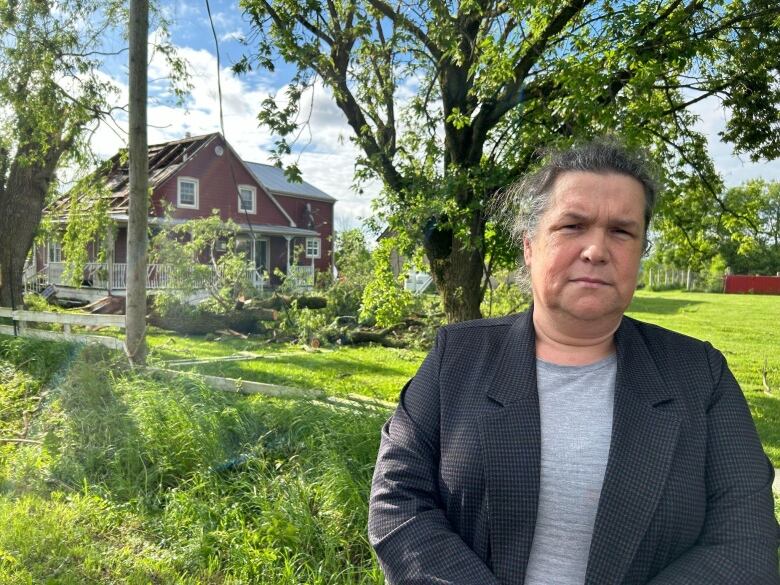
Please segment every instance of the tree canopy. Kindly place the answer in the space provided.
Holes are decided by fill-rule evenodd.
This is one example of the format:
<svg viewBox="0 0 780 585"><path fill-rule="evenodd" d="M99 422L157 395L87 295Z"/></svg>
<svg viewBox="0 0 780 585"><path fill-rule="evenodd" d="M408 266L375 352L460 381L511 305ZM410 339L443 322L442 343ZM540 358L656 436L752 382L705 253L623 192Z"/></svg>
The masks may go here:
<svg viewBox="0 0 780 585"><path fill-rule="evenodd" d="M85 127L108 111L107 98L112 87L96 71L96 39L84 36L89 30L98 35L116 16L120 6L107 7L98 1L84 0L65 0L55 3L21 0L0 2L0 99L4 105L0 118L0 305L8 306L21 300L21 274L27 252L31 248L47 195L55 179L55 172L65 152L75 156L83 152ZM84 25L98 14L106 15L93 30Z"/></svg>
<svg viewBox="0 0 780 585"><path fill-rule="evenodd" d="M363 154L357 162L359 177L379 177L385 186L377 215L411 243L423 246L450 321L478 317L485 279L493 267L516 256L500 233L490 228L486 208L502 187L535 166L539 148L564 145L596 135L619 133L628 144L650 147L672 187L660 210L663 215L677 196L693 183L714 197L721 185L706 148L706 139L694 130L693 105L709 97L720 101L732 112L724 136L740 152L771 159L780 155L780 21L777 0L533 1L465 0L457 3L434 0L240 0L252 21L255 35L252 53L237 65L238 72L257 66L273 68L279 58L295 66L285 98L264 100L258 118L278 135L274 154L283 161L306 118L304 92L318 80L330 89Z"/></svg>
<svg viewBox="0 0 780 585"><path fill-rule="evenodd" d="M684 202L689 205L699 205L701 209L692 211L684 230L673 218L665 217L657 225L658 239L653 258L659 262L700 270L717 258L718 264L736 274L756 274L773 275L780 272L780 182L775 181L751 180L741 185L727 189L717 199L719 205L710 210L705 193L688 194Z"/></svg>

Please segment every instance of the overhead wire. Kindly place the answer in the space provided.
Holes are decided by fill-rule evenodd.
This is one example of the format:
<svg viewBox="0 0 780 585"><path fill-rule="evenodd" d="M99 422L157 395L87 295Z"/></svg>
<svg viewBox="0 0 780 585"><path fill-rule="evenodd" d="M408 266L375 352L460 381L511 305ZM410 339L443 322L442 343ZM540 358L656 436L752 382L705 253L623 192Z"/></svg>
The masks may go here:
<svg viewBox="0 0 780 585"><path fill-rule="evenodd" d="M228 142L224 124L223 101L221 79L221 61L219 41L216 32L210 6L209 0L205 0L208 17L215 45L217 69L217 86L218 98L219 120L221 133L226 145L230 148ZM240 211L244 212L251 239L252 244L251 256L255 257L257 253L256 246L257 238L247 209L244 204L235 174L232 157L229 157L227 161L231 176L233 186L238 199ZM254 207L255 213L259 213L259 193L255 192L255 196ZM255 258L255 266L258 260Z"/></svg>

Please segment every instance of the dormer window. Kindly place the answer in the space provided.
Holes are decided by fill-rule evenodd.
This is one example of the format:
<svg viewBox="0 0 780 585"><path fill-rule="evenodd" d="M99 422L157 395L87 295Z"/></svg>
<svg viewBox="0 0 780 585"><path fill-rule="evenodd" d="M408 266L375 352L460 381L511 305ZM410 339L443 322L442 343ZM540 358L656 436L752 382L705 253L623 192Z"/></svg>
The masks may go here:
<svg viewBox="0 0 780 585"><path fill-rule="evenodd" d="M184 208L198 209L199 205L199 183L197 179L186 177L179 177L178 180L177 207Z"/></svg>
<svg viewBox="0 0 780 585"><path fill-rule="evenodd" d="M238 190L238 212L254 214L256 213L256 188L248 185L239 185Z"/></svg>

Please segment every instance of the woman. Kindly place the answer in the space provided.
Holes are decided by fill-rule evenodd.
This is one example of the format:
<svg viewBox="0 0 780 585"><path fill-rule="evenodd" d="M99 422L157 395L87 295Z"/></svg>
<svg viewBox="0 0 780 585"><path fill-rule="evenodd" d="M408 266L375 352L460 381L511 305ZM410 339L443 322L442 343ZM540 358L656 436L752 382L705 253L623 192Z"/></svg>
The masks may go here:
<svg viewBox="0 0 780 585"><path fill-rule="evenodd" d="M520 315L455 324L441 329L434 349L402 393L398 409L384 427L370 501L369 534L389 583L570 585L667 584L778 584L777 531L771 492L773 470L763 452L743 396L722 355L709 344L623 316L633 294L657 190L643 160L610 142L596 142L551 155L543 167L509 191L522 208L512 229L521 240L533 296L533 309Z"/></svg>

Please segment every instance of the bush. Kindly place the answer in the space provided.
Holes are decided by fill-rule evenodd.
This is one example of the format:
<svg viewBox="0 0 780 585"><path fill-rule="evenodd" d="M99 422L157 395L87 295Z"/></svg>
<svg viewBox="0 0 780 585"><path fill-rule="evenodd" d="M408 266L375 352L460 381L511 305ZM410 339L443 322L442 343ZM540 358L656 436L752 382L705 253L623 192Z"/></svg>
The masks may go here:
<svg viewBox="0 0 780 585"><path fill-rule="evenodd" d="M374 267L373 279L366 285L363 294L360 312L361 319L368 320L373 318L378 326L385 327L401 321L408 315L413 303L413 297L411 293L403 288L403 276L395 277L392 271L390 259L395 244L391 238L381 239L372 255Z"/></svg>

